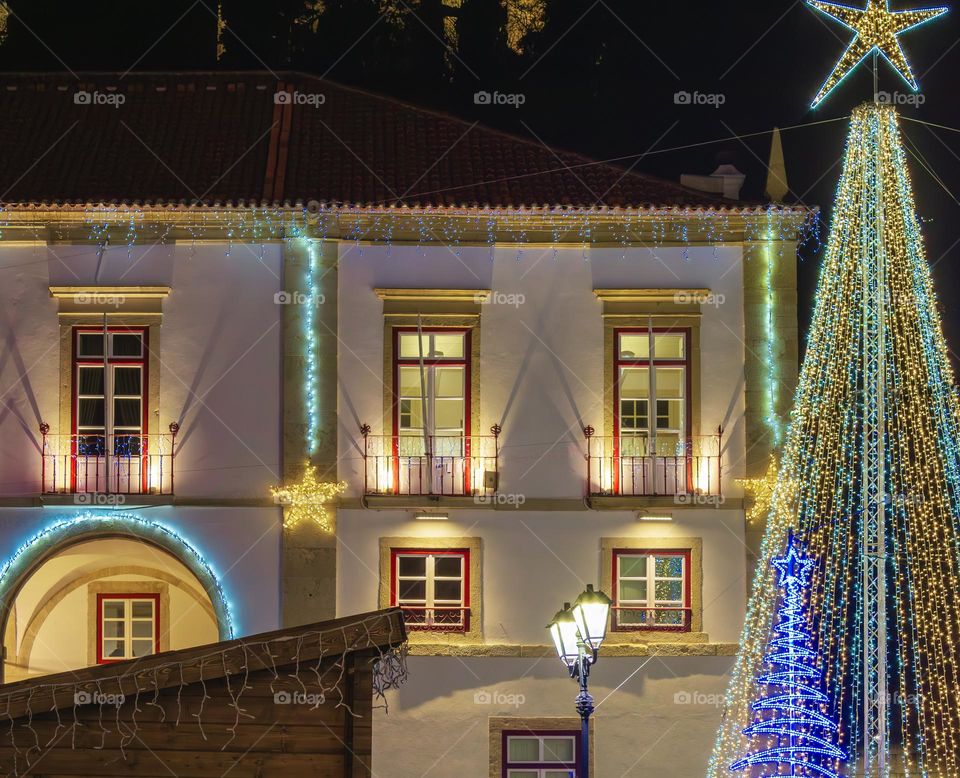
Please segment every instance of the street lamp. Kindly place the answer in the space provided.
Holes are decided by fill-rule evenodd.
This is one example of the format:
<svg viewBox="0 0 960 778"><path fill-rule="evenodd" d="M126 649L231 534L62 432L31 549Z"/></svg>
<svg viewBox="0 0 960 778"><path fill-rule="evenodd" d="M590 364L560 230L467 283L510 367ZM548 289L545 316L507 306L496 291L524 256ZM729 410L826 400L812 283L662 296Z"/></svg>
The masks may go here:
<svg viewBox="0 0 960 778"><path fill-rule="evenodd" d="M578 682L580 690L576 698L576 708L581 718L581 734L579 778L589 778L589 718L594 710L593 698L588 692L588 679L591 666L597 661L599 649L604 639L611 601L603 592L594 591L592 584L588 586L572 605L565 603L563 609L556 614L548 626L560 659L568 669L570 676Z"/></svg>

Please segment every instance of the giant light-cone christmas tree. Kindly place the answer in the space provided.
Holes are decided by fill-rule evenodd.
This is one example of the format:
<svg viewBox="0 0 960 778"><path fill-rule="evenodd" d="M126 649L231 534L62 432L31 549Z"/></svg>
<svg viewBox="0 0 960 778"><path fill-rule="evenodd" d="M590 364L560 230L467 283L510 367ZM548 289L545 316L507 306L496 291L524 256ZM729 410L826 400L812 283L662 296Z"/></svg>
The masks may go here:
<svg viewBox="0 0 960 778"><path fill-rule="evenodd" d="M738 656L727 695L727 706L708 774L720 778L752 748L742 732L749 727L777 606L777 579L769 561L784 551L790 527L818 564L812 575L807 627L815 639L828 698L822 712L840 725L836 744L851 755L846 775L960 777L960 457L957 446L960 411L919 226L896 110L869 103L853 113L829 237L818 286L813 320ZM819 774L810 767L793 765L787 773L757 767L751 776Z"/></svg>

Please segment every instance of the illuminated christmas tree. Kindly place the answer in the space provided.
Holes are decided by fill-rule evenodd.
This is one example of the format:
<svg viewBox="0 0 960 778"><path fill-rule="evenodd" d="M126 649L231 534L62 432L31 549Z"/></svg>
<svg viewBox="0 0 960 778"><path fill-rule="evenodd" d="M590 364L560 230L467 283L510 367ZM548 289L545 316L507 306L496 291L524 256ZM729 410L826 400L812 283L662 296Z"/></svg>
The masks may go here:
<svg viewBox="0 0 960 778"><path fill-rule="evenodd" d="M745 736L764 739L764 747L750 753L732 765L731 769L737 771L774 765L789 768L791 775L837 778L836 765L847 760L847 754L835 744L840 727L828 715L830 699L821 689L823 672L818 668L818 656L808 629L805 608L814 561L805 555L801 546L791 532L786 554L771 561L779 576L779 585L784 591L774 636L770 642L766 660L771 670L756 681L768 692L751 705L758 719L743 731Z"/></svg>
<svg viewBox="0 0 960 778"><path fill-rule="evenodd" d="M858 776L960 777L960 458L957 446L960 409L924 250L897 115L892 108L870 104L854 110L827 248L820 276L810 336L784 447L740 649L727 694L727 706L708 774L719 778L744 754L743 730L751 724L755 680L764 674L764 652L777 611L777 581L770 561L785 548L791 526L820 565L812 572L806 623L819 649L825 691L831 701L824 713L840 724L836 746L850 754Z"/></svg>

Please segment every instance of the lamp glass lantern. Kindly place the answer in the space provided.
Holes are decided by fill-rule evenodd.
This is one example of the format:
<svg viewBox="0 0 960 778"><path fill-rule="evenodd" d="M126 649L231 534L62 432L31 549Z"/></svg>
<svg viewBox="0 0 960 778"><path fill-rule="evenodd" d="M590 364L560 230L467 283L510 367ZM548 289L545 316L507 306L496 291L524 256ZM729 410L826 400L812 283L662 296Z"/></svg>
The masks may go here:
<svg viewBox="0 0 960 778"><path fill-rule="evenodd" d="M612 601L603 591L595 591L592 584L588 584L586 589L575 602L571 610L581 640L591 649L595 651L599 649L605 637L609 613Z"/></svg>
<svg viewBox="0 0 960 778"><path fill-rule="evenodd" d="M580 640L578 627L569 603L565 603L563 609L558 612L548 626L560 659L568 668L573 667L579 658L580 650Z"/></svg>

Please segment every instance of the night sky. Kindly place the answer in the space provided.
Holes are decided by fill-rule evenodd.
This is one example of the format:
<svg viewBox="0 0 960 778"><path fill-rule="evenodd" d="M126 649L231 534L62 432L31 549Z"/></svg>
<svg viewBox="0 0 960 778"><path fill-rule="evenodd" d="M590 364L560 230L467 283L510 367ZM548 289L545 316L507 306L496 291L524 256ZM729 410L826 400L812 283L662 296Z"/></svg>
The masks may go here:
<svg viewBox="0 0 960 778"><path fill-rule="evenodd" d="M456 51L442 45L439 0L393 0L406 22L396 25L377 11L382 0L328 0L314 32L309 24L290 24L306 7L304 0L254 3L223 0L227 53L218 64L215 58L215 0L181 0L65 3L61 0L10 0L9 38L0 49L0 69L11 71L297 69L505 129L531 139L603 159L631 157L619 163L675 180L683 172L710 174L718 161L731 162L748 175L744 197L761 197L770 142L768 135L680 150L675 147L840 117L873 94L872 76L867 67L851 78L817 111L809 110L810 101L849 41L852 33L806 8L802 0L752 0L748 2L652 2L633 0L547 0L546 25L525 38L522 55L506 47L499 0L463 0ZM960 129L960 7L950 15L903 36L903 44L923 88L923 105L901 105L904 115ZM960 303L956 298L960 249L960 204L914 161L911 168L950 345L960 363ZM842 121L788 131L783 136L790 185L796 201L820 206L828 217L838 177L847 124ZM960 194L960 133L904 122L905 134L951 192ZM806 330L820 256L816 247L808 247L800 264L801 326ZM523 94L522 107L474 105L475 91ZM724 96L720 107L676 105L677 91ZM882 62L880 91L907 93L901 80ZM892 2L894 10L932 4Z"/></svg>

